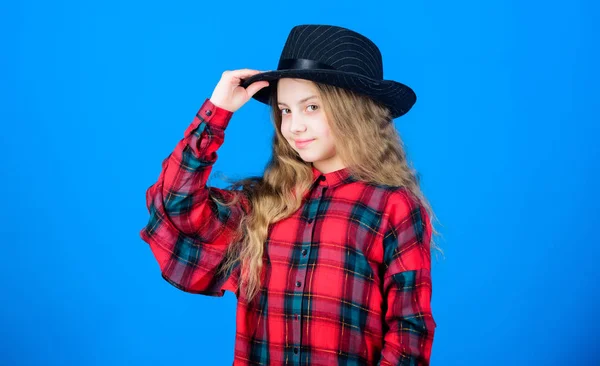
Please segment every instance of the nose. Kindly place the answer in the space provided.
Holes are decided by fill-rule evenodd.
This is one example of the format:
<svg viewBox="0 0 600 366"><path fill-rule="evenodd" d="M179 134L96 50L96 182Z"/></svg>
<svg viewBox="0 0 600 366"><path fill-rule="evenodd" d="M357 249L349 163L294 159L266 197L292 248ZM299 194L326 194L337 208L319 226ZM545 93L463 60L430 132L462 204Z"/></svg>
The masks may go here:
<svg viewBox="0 0 600 366"><path fill-rule="evenodd" d="M302 117L297 114L295 114L291 116L291 122L289 128L291 133L297 133L306 131L306 125Z"/></svg>

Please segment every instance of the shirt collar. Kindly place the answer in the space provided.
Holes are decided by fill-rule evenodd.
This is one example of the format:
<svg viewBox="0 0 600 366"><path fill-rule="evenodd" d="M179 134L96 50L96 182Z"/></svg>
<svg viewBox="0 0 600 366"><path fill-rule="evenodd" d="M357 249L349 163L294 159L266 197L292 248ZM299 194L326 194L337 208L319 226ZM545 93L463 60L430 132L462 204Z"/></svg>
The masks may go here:
<svg viewBox="0 0 600 366"><path fill-rule="evenodd" d="M351 174L349 168L344 168L334 171L327 173L323 173L311 165L313 174L313 185L318 185L331 188L336 187L342 184L352 182L356 180Z"/></svg>

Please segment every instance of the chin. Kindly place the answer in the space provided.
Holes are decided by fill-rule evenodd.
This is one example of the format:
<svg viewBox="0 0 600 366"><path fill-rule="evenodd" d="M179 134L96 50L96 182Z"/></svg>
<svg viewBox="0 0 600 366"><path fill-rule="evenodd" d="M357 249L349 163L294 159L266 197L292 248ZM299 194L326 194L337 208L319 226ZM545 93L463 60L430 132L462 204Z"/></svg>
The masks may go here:
<svg viewBox="0 0 600 366"><path fill-rule="evenodd" d="M306 162L313 162L318 161L322 159L321 157L313 153L312 154L309 152L299 152L300 157Z"/></svg>
<svg viewBox="0 0 600 366"><path fill-rule="evenodd" d="M304 157L305 156L300 155L301 158L304 162L309 163L315 163L313 162L317 161L317 159Z"/></svg>

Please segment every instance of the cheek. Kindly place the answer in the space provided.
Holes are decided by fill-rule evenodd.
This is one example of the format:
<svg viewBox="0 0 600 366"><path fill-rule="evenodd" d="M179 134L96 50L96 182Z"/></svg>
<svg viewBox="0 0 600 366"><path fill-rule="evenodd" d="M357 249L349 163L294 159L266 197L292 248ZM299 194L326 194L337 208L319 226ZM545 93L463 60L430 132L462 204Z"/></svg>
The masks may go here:
<svg viewBox="0 0 600 366"><path fill-rule="evenodd" d="M281 124L280 131L283 136L287 139L289 139L289 127L287 123L286 122L282 122Z"/></svg>
<svg viewBox="0 0 600 366"><path fill-rule="evenodd" d="M336 151L335 144L335 139L333 135L331 133L329 129L328 129L324 131L323 132L326 137L324 139L325 142L327 147L325 148L330 152L334 152Z"/></svg>
<svg viewBox="0 0 600 366"><path fill-rule="evenodd" d="M317 132L323 139L327 140L331 140L332 138L331 132L328 125L326 120L323 120L316 124L316 128Z"/></svg>

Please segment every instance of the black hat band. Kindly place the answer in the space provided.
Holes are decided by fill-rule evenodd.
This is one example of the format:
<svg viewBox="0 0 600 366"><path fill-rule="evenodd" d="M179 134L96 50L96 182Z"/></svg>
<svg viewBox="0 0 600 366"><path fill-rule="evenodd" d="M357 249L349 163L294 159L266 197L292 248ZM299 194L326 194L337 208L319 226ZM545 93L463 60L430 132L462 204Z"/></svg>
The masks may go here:
<svg viewBox="0 0 600 366"><path fill-rule="evenodd" d="M308 59L284 59L279 62L278 66L278 70L295 69L311 70L320 69L334 69L334 68L324 63Z"/></svg>

